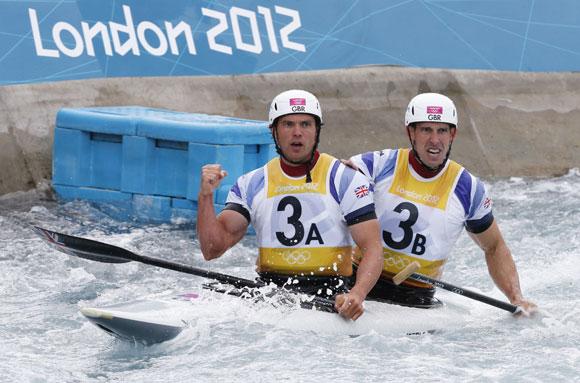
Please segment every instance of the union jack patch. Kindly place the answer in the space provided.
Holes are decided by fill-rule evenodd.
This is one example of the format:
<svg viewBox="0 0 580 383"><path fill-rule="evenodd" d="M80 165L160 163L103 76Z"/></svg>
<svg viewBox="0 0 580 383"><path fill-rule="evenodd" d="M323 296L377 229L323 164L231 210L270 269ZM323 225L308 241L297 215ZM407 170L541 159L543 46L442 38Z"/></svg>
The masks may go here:
<svg viewBox="0 0 580 383"><path fill-rule="evenodd" d="M484 200L484 204L483 205L485 209L488 209L492 204L492 200L488 197Z"/></svg>
<svg viewBox="0 0 580 383"><path fill-rule="evenodd" d="M362 185L357 187L356 187L354 191L357 198L362 198L368 195L369 195L369 189L367 185Z"/></svg>

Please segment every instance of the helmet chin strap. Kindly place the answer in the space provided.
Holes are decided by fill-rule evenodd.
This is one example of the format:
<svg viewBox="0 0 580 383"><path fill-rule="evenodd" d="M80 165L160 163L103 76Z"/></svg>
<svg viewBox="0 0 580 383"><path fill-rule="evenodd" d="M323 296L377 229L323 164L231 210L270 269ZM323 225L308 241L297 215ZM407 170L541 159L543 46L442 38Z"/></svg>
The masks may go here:
<svg viewBox="0 0 580 383"><path fill-rule="evenodd" d="M415 157L422 167L429 172L436 174L440 172L445 166L450 155L451 149L451 142L444 161L437 167L432 167L426 164L420 157L418 153L415 148L414 142L411 141L412 150Z"/></svg>
<svg viewBox="0 0 580 383"><path fill-rule="evenodd" d="M415 147L415 143L411 136L409 132L409 127L407 127L407 131L408 135L411 145L413 153L415 157L421 166L427 171L431 173L436 174L440 172L445 166L449 158L452 146L453 140L452 138L450 142L449 147L444 160L441 164L436 167L432 167L426 164L420 157Z"/></svg>
<svg viewBox="0 0 580 383"><path fill-rule="evenodd" d="M274 140L276 151L285 161L294 165L307 165L306 183L311 183L312 181L310 170L311 165L315 156L315 153L319 144L319 139L321 127L318 123L316 129L316 136L315 143L311 152L310 156L308 160L299 161L295 161L288 158L283 152L278 143L277 136L277 125L276 120L272 128L272 136Z"/></svg>

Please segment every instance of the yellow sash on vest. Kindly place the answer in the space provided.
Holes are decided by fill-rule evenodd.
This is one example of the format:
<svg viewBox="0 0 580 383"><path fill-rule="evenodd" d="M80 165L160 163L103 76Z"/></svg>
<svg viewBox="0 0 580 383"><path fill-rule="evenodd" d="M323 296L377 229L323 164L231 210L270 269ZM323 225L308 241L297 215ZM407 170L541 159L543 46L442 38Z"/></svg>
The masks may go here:
<svg viewBox="0 0 580 383"><path fill-rule="evenodd" d="M259 253L258 272L273 272L281 274L289 275L348 276L352 275L352 266L351 257L352 249L349 245L345 247L328 247L306 248L260 248Z"/></svg>
<svg viewBox="0 0 580 383"><path fill-rule="evenodd" d="M446 260L429 261L391 250L387 248L383 248L383 253L384 259L383 270L381 274L381 278L392 279L392 277L414 261L419 263L420 267L416 272L433 278L438 278L441 276L442 268L446 261ZM359 264L362 258L362 254L359 248L355 246L353 253L353 261L355 265ZM419 282L408 280L402 284L422 287L426 287L430 285Z"/></svg>
<svg viewBox="0 0 580 383"><path fill-rule="evenodd" d="M440 209L445 210L447 202L456 178L462 167L455 162L450 160L448 166L440 176L433 180L421 181L416 179L411 173L409 163L409 149L403 149L399 151L397 161L394 179L389 190L390 193L397 195L407 200L428 206Z"/></svg>
<svg viewBox="0 0 580 383"><path fill-rule="evenodd" d="M260 248L257 266L258 272L271 272L288 275L352 276L352 266L351 257L352 249L349 245L342 247L308 247ZM293 178L289 177L282 171L279 158L271 160L267 165L267 199L282 195L295 195L307 193L327 194L327 178L331 164L335 160L332 156L322 153L313 169L311 169L312 182L306 184L305 176Z"/></svg>
<svg viewBox="0 0 580 383"><path fill-rule="evenodd" d="M418 180L411 173L409 162L409 155L410 149L400 149L398 155L395 173L389 192L415 203L438 209L445 210L456 179L462 167L451 159L448 166L440 176L432 180ZM391 278L414 260L421 265L417 272L435 278L440 277L445 260L438 260L434 261L422 259L387 248L383 248L384 262L382 277ZM361 258L360 251L357 247L354 252L354 261L357 265ZM419 282L407 281L404 284L424 287L429 286ZM380 198L380 195L375 195L375 198Z"/></svg>
<svg viewBox="0 0 580 383"><path fill-rule="evenodd" d="M312 182L305 183L306 176L292 178L287 176L282 170L279 157L272 160L267 164L267 177L268 181L267 198L271 198L280 195L284 195L288 194L292 195L306 193L311 193L326 194L327 190L326 180L329 168L334 158L327 154L322 153L319 157L313 169L311 169Z"/></svg>

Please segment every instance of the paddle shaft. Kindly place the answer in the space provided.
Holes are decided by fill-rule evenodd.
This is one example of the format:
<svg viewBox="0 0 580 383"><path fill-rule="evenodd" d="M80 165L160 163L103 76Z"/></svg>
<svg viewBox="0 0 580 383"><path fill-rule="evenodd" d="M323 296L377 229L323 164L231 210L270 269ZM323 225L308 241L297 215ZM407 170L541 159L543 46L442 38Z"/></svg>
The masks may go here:
<svg viewBox="0 0 580 383"><path fill-rule="evenodd" d="M197 268L190 266L171 262L161 259L138 255L134 261L137 261L141 263L167 269L179 272L206 278L233 285L237 287L241 287L258 288L263 287L266 285L254 281L229 275L219 273Z"/></svg>
<svg viewBox="0 0 580 383"><path fill-rule="evenodd" d="M258 288L266 286L264 284L250 280L197 268L160 259L139 255L123 248L93 240L68 235L36 227L33 229L46 241L58 250L71 255L91 260L108 263L120 263L134 261L158 267L211 279L238 287ZM437 280L414 272L409 278L420 282L427 283L452 292L496 307L514 313L519 312L520 308L514 305L494 299L490 297ZM336 311L332 300L320 297L312 297L311 306L317 306L327 311Z"/></svg>
<svg viewBox="0 0 580 383"><path fill-rule="evenodd" d="M507 311L511 313L515 313L521 310L518 306L489 297L445 282L440 281L418 273L414 273L409 276L410 279L420 282L431 284L435 286L449 291L487 304Z"/></svg>
<svg viewBox="0 0 580 383"><path fill-rule="evenodd" d="M166 261L165 260L134 254L139 258L138 261L142 263L179 272L185 273L202 277L215 280L222 283L230 284L236 287L258 288L266 286L265 284L250 280L210 271L189 266ZM311 309L314 305L326 312L336 312L333 300L314 296L310 302L301 302L301 306L304 308Z"/></svg>
<svg viewBox="0 0 580 383"><path fill-rule="evenodd" d="M132 261L180 272L215 280L222 283L230 284L236 287L258 288L267 286L265 284L250 280L197 268L187 265L172 262L161 259L139 255L128 250L120 247L97 241L55 232L35 226L34 229L45 241L58 250L67 254L90 260L107 263L123 263ZM333 300L315 296L311 296L309 300L301 303L301 306L305 308L317 308L323 311L330 312L336 312ZM284 290L283 292L292 293L292 291Z"/></svg>

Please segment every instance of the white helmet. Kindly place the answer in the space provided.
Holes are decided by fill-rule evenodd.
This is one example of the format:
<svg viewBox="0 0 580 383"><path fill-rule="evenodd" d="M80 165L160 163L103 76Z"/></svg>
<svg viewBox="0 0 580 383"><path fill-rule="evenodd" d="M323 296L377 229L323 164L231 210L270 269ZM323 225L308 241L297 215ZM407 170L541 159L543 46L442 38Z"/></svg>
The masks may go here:
<svg viewBox="0 0 580 383"><path fill-rule="evenodd" d="M405 116L405 126L408 126L413 123L418 122L441 122L450 124L456 127L458 121L456 108L452 100L442 94L434 93L424 93L416 96L411 100L407 108Z"/></svg>
<svg viewBox="0 0 580 383"><path fill-rule="evenodd" d="M271 126L275 119L281 116L292 114L299 114L301 113L310 114L318 118L320 123L322 122L322 117L320 105L318 99L312 94L303 90L288 90L277 95L272 101L269 112L269 122Z"/></svg>

